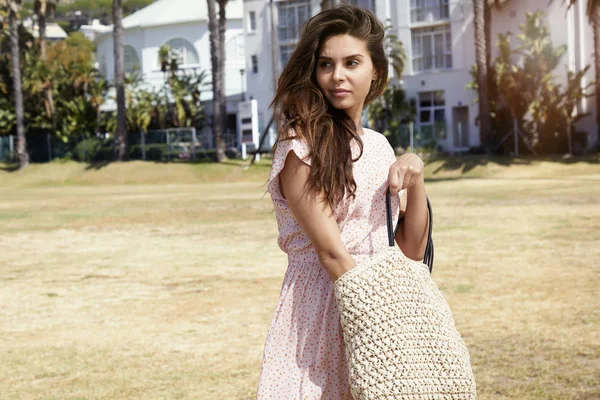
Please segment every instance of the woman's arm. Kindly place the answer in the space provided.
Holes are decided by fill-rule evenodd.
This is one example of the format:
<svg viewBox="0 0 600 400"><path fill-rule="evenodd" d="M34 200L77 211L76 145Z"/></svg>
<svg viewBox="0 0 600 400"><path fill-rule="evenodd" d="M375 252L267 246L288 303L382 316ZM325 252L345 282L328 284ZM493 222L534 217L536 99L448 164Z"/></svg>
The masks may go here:
<svg viewBox="0 0 600 400"><path fill-rule="evenodd" d="M407 189L407 198L402 207L405 209L404 214L404 219L396 233L395 240L402 251L407 257L417 261L423 260L427 243L428 236L429 218L424 181L421 181Z"/></svg>
<svg viewBox="0 0 600 400"><path fill-rule="evenodd" d="M304 189L308 178L310 167L297 156L294 151L290 151L286 157L285 164L279 176L281 193L288 203L290 209L300 227L304 230L314 246L323 266L333 281L355 266L355 262L341 241L341 233L330 206L324 199L321 193L317 194L312 190L310 194Z"/></svg>

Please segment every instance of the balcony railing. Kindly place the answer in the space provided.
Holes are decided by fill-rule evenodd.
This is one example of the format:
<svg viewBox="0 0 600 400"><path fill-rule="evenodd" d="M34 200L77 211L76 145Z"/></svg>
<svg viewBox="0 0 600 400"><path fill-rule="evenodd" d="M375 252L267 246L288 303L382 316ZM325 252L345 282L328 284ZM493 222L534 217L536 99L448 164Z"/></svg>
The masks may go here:
<svg viewBox="0 0 600 400"><path fill-rule="evenodd" d="M420 72L434 70L452 69L452 54L446 54L445 55L427 56L418 57L413 58L413 72Z"/></svg>
<svg viewBox="0 0 600 400"><path fill-rule="evenodd" d="M449 6L448 2L441 1L438 5L423 7L415 8L411 8L411 23L426 22L430 22L449 19Z"/></svg>
<svg viewBox="0 0 600 400"><path fill-rule="evenodd" d="M277 28L278 38L279 42L292 41L298 39L299 35L299 27L295 25L292 25L288 26L280 26Z"/></svg>

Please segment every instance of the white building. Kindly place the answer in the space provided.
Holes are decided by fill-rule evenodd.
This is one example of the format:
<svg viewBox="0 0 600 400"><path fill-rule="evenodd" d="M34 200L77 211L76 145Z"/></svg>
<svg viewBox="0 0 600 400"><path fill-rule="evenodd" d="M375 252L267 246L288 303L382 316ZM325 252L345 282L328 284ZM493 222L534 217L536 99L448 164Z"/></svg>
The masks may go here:
<svg viewBox="0 0 600 400"><path fill-rule="evenodd" d="M472 80L469 71L475 60L472 2L468 0L342 0L342 2L366 7L374 11L381 21L390 20L406 50L408 61L401 79L408 96L417 100L417 128L425 133L429 130L437 132L439 142L447 151L460 151L480 145L479 130L475 122L478 112L475 92L464 88ZM248 95L258 100L260 130L273 115L268 108L274 94L275 81L293 50L302 24L320 10L320 0L274 0L272 9L268 0L244 0L244 25ZM536 0L509 1L503 10L492 12L494 43L498 33L509 31L518 33L518 26L525 22L525 12L545 9L555 45L568 45L567 56L562 60L572 71L578 71L588 64L593 64L593 43L591 28L585 15L584 2L568 11L562 1L549 2ZM594 143L597 139L595 114L580 122L580 128L589 132ZM589 99L581 105L581 111L595 112L595 100ZM586 78L588 83L594 80L593 67ZM566 78L566 72L558 67L556 73ZM271 34L271 18L276 30L275 38ZM275 141L275 134L270 135L270 145Z"/></svg>
<svg viewBox="0 0 600 400"><path fill-rule="evenodd" d="M46 40L54 42L66 39L68 35L61 26L54 22L46 22ZM35 38L39 38L39 28L38 24L33 22L32 18L28 18L23 21L23 25Z"/></svg>
<svg viewBox="0 0 600 400"><path fill-rule="evenodd" d="M207 71L209 75L208 84L212 80L210 76L211 70L210 49L207 4L206 0L160 0L123 19L125 42L124 57L126 74L138 69L143 75L145 82L158 88L164 84L164 74L160 71L159 50L162 45L168 44L172 50L178 54L180 68L190 70ZM244 57L243 12L242 0L229 0L226 9L227 25L225 37L226 45L225 78L225 89L227 100L228 122L228 133L225 137L227 146L233 146L235 142L237 104L240 100L243 87L243 76L239 71L245 67ZM94 34L97 47L97 58L100 72L109 80L114 80L113 38L112 29L94 27L89 29ZM205 102L207 115L211 114L212 91L210 86L201 93L201 100ZM212 147L212 137L209 126L202 133L208 145Z"/></svg>
<svg viewBox="0 0 600 400"><path fill-rule="evenodd" d="M78 30L85 35L90 41L95 41L98 36L111 32L113 28L112 26L102 25L98 19L94 19L90 25L82 25Z"/></svg>

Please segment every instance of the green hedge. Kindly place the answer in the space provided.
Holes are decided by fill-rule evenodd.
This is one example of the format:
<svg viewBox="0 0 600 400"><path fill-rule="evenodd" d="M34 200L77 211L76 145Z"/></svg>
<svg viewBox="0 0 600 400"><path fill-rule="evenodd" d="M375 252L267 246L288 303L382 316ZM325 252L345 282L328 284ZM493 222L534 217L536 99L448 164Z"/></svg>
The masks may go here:
<svg viewBox="0 0 600 400"><path fill-rule="evenodd" d="M112 142L103 141L96 138L90 138L77 143L74 148L73 155L75 160L89 163L115 160L115 150ZM189 159L180 157L182 151L174 148L169 152L166 144L149 144L145 146L146 148L146 161L159 161L157 162L169 161L175 162L180 161L190 161ZM205 161L215 161L215 150L205 150L203 151L197 150L196 155L196 161L200 162ZM131 160L142 160L142 145L130 145L128 157Z"/></svg>

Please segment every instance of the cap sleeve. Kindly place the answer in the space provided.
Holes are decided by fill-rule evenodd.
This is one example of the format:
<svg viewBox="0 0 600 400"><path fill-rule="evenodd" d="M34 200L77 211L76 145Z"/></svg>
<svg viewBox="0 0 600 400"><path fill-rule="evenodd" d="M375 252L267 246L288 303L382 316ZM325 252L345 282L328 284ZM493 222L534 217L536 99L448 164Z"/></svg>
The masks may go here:
<svg viewBox="0 0 600 400"><path fill-rule="evenodd" d="M285 201L279 190L279 179L276 179L284 167L287 156L290 151L294 151L299 158L308 165L311 165L310 149L307 143L300 139L292 139L279 142L273 155L272 166L270 173L268 185L268 190L272 198L274 198Z"/></svg>

